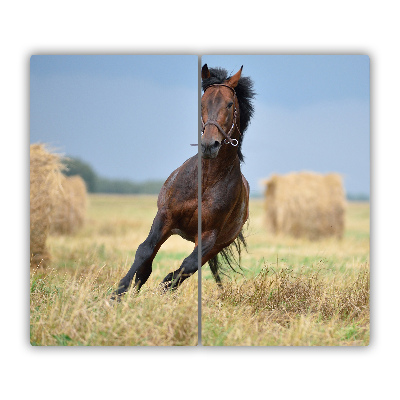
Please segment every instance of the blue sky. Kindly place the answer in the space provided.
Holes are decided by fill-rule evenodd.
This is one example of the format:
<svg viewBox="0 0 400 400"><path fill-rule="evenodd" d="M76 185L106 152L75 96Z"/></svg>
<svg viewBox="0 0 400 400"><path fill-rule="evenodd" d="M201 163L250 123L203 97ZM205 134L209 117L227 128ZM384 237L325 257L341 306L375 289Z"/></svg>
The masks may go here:
<svg viewBox="0 0 400 400"><path fill-rule="evenodd" d="M139 181L150 179L166 179L171 172L197 151L188 144L197 142L198 57L193 55L147 55L111 56L32 56L31 61L30 88L30 143L46 142L61 153L80 158L89 163L99 175L111 178L121 178ZM243 148L245 163L242 168L254 194L263 190L258 181L275 173L308 170L320 172L338 172L342 174L347 192L353 194L370 194L369 127L369 58L365 56L234 55L210 55L201 57L210 67L221 66L234 74L243 64L243 75L252 77L256 94L254 118L246 133Z"/></svg>
<svg viewBox="0 0 400 400"><path fill-rule="evenodd" d="M30 143L47 142L61 153L79 158L89 163L98 174L104 177L142 181L150 179L166 179L170 173L198 151L189 144L197 142L198 56L154 56L116 56L31 56L30 95Z"/></svg>
<svg viewBox="0 0 400 400"><path fill-rule="evenodd" d="M261 179L269 176L273 173L286 173L294 171L338 172L342 175L347 192L351 194L370 194L370 161L369 148L370 138L369 115L369 60L368 56L336 55L325 56L321 55L266 55L224 56L202 56L202 62L212 66L222 66L234 74L243 65L242 75L253 78L256 95L254 117L247 131L243 144L245 160L242 170L254 192L263 190L259 183Z"/></svg>

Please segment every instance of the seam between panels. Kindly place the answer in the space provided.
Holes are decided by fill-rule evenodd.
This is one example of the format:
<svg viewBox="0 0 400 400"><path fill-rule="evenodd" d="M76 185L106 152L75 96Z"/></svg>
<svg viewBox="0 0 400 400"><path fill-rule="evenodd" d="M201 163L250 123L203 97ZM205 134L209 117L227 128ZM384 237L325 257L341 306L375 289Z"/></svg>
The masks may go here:
<svg viewBox="0 0 400 400"><path fill-rule="evenodd" d="M202 346L202 317L202 286L201 263L202 257L201 244L202 246L201 239L201 156L200 152L201 128L201 56L198 56L198 122L198 250L199 248L198 255L198 346Z"/></svg>

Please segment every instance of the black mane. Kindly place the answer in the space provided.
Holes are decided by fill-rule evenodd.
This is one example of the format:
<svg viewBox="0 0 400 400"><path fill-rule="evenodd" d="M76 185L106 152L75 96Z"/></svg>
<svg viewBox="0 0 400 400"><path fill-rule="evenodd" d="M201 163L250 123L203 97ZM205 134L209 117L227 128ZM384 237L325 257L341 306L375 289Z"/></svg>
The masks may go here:
<svg viewBox="0 0 400 400"><path fill-rule="evenodd" d="M241 162L243 162L244 158L241 149L242 142L244 134L250 122L250 120L254 112L252 101L255 97L255 93L253 89L253 81L248 77L241 77L235 90L239 105L240 115L240 130L242 134L239 140L238 151L238 155ZM227 71L222 68L209 68L210 78L202 80L202 86L203 92L209 85L222 83L230 78Z"/></svg>

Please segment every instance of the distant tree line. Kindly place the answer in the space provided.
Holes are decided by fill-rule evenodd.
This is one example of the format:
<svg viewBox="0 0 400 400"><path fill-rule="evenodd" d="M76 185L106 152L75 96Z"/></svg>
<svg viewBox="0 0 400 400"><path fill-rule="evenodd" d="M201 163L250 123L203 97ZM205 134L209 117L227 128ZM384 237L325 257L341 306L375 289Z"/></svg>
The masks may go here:
<svg viewBox="0 0 400 400"><path fill-rule="evenodd" d="M86 184L88 192L93 193L104 193L127 194L158 194L164 182L164 181L133 182L129 180L125 180L111 179L100 177L96 174L90 165L76 158L68 157L63 162L66 167L64 174L68 176L79 175L82 177ZM347 194L347 199L350 201L369 201L369 196L365 194ZM261 193L252 193L252 197L262 197L265 195Z"/></svg>
<svg viewBox="0 0 400 400"><path fill-rule="evenodd" d="M347 194L347 200L352 201L367 202L371 199L370 198L368 194L358 193L349 193L351 194Z"/></svg>
<svg viewBox="0 0 400 400"><path fill-rule="evenodd" d="M76 158L68 157L63 160L66 169L62 172L67 176L80 175L86 184L88 192L93 193L104 193L127 194L158 194L164 182L165 181L157 181L135 182L128 180L110 179L101 177L97 175L90 165Z"/></svg>

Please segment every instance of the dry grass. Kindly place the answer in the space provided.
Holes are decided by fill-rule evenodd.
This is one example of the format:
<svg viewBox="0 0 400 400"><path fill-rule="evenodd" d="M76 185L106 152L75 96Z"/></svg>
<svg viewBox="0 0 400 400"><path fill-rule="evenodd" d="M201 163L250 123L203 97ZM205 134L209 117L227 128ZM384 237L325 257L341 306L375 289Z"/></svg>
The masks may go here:
<svg viewBox="0 0 400 400"><path fill-rule="evenodd" d="M315 241L280 235L276 236L267 231L264 222L264 207L262 199L256 200L252 199L250 207L251 212L247 238L249 252L241 257L245 276L235 275L231 281L225 279L223 292L217 289L208 270L203 267L202 298L202 344L207 345L244 346L325 346L368 345L369 341L369 205L350 203L348 207L345 235L340 242L331 237Z"/></svg>
<svg viewBox="0 0 400 400"><path fill-rule="evenodd" d="M250 223L246 233L249 251L241 257L245 276L233 275L231 280L225 280L223 292L217 289L207 265L202 268L202 344L207 345L274 345L323 346L368 345L369 338L369 205L350 203L348 207L345 233L341 242L331 237L315 241L271 234L266 230L263 199L252 199L250 206ZM172 237L162 246L153 263L153 273L139 294L131 293L119 304L109 306L110 294L132 263L137 247L146 237L156 210L156 196L107 196L91 195L87 215L87 223L75 235L50 236L47 242L53 258L49 268L44 271L31 270L31 344L43 345L196 345L198 336L197 274L187 280L175 294L163 296L158 294L158 285L167 273L178 268L182 261L193 250L193 244L178 237Z"/></svg>
<svg viewBox="0 0 400 400"><path fill-rule="evenodd" d="M276 272L267 266L253 279L246 279L243 283L237 284L227 283L217 298L226 303L243 306L249 306L253 314L262 311L276 311L286 317L294 317L300 314L320 314L320 318L324 320L334 318L343 320L356 318L369 312L369 274L368 270L361 271L354 281L343 285L333 282L326 282L318 276L320 271L308 275L300 273L296 274L286 268Z"/></svg>
<svg viewBox="0 0 400 400"><path fill-rule="evenodd" d="M93 345L122 346L129 345L192 346L197 344L198 337L197 274L185 282L177 293L162 296L158 292L158 285L167 273L176 269L193 248L192 244L178 237L171 238L162 248L153 262L153 273L139 294L131 293L123 298L120 304L110 304L110 295L129 268L138 245L146 238L156 211L156 196L112 196L90 195L87 220L85 226L72 236L50 236L48 242L53 258L50 267L43 271L31 271L31 343L35 345Z"/></svg>
<svg viewBox="0 0 400 400"><path fill-rule="evenodd" d="M95 267L83 272L76 271L72 276L65 274L61 276L54 270L49 271L44 275L33 275L31 279L31 343L35 345L85 345L108 346L170 346L174 345L188 346L197 344L197 281L193 280L180 291L172 294L162 295L157 286L152 285L143 289L139 294L132 292L125 296L120 303L110 301L111 288L110 283L118 280L125 271L122 268L107 272L105 268L100 270Z"/></svg>
<svg viewBox="0 0 400 400"><path fill-rule="evenodd" d="M364 345L369 343L369 273L366 269L360 272L354 280L346 283L327 280L320 277L318 272L308 275L302 273L294 274L292 270L286 269L275 272L266 266L254 279L246 279L240 282L226 282L222 291L217 290L206 283L203 299L203 312L206 316L203 332L203 345L225 345L229 346L254 345Z"/></svg>

